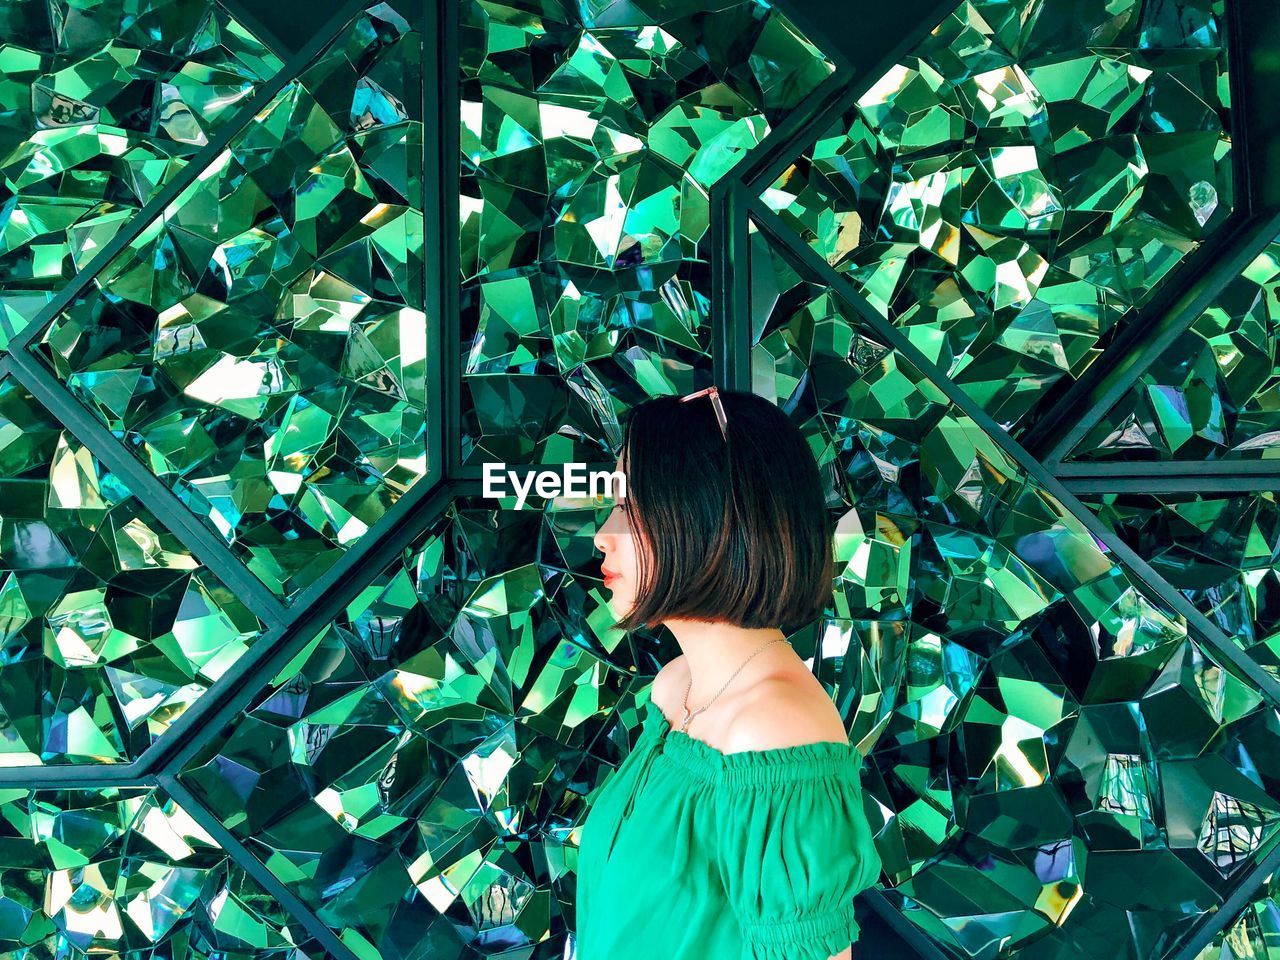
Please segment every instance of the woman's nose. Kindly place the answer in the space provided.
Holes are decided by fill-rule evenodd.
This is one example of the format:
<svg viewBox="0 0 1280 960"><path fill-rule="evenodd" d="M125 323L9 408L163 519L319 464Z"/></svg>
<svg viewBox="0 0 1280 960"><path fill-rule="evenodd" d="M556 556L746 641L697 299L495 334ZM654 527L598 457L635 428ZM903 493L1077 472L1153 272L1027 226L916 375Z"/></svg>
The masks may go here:
<svg viewBox="0 0 1280 960"><path fill-rule="evenodd" d="M597 550L607 553L608 548L611 544L612 532L611 527L614 522L615 512L611 511L603 524L601 524L593 538L593 544Z"/></svg>

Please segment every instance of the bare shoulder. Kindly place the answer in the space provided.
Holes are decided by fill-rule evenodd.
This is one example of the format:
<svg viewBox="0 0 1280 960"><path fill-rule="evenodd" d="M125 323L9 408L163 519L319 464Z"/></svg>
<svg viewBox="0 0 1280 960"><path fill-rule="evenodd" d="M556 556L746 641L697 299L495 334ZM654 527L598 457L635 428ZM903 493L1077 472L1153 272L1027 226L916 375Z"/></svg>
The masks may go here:
<svg viewBox="0 0 1280 960"><path fill-rule="evenodd" d="M688 681L688 668L687 659L684 654L680 654L664 665L651 683L650 699L669 716L674 712L674 704L678 703L683 693L684 686Z"/></svg>
<svg viewBox="0 0 1280 960"><path fill-rule="evenodd" d="M848 744L848 735L836 705L817 680L784 676L766 678L755 686L741 708L735 714L727 736L726 752L773 749L827 741Z"/></svg>

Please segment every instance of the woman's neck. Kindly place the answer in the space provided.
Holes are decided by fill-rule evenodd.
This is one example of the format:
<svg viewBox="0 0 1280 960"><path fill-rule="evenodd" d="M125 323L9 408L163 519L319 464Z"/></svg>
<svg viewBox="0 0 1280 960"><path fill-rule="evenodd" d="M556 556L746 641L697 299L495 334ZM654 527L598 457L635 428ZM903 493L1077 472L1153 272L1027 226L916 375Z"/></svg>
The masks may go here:
<svg viewBox="0 0 1280 960"><path fill-rule="evenodd" d="M726 697L751 685L754 680L776 671L785 658L779 654L787 654L794 659L794 653L784 649L786 644L774 644L753 657L767 642L785 639L783 631L777 628L745 628L722 622L706 622L687 620L668 620L663 623L674 635L686 659L692 682L688 695L689 710L695 710L709 702L741 667L741 671L725 693Z"/></svg>

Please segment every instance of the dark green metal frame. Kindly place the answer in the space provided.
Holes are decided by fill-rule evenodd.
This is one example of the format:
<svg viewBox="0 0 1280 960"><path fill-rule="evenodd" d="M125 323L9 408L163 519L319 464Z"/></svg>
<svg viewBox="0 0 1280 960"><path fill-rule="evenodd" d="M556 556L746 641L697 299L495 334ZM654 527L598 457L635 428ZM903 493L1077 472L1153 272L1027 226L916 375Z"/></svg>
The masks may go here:
<svg viewBox="0 0 1280 960"><path fill-rule="evenodd" d="M909 0L864 12L862 30L841 29L848 12L817 0L790 0L778 6L831 58L838 68L711 189L713 382L726 388L750 389L749 271L734 267L745 262L750 218L803 277L834 289L883 342L903 355L1093 534L1151 595L1185 618L1197 640L1280 707L1280 685L1077 500L1076 493L1280 490L1280 468L1267 462L1089 465L1062 463L1067 452L1231 279L1280 232L1280 177L1267 173L1268 161L1280 158L1280 123L1263 105L1280 100L1280 21L1266 0L1229 0L1228 15L1237 208L1223 228L1197 250L1076 383L1064 388L1021 440L1002 428L863 298L854 285L799 239L759 198L762 189L955 6L954 0ZM355 954L176 778L183 768L321 628L436 521L456 497L480 494L480 467L461 463L461 337L458 288L459 104L457 4L448 0L419 0L423 42L425 293L428 339L428 472L355 547L318 581L285 603L248 570L214 529L192 514L28 349L52 319L86 289L98 272L178 196L267 102L318 55L366 2L347 0L297 51L285 50L279 34L244 0L222 0L233 14L252 27L286 59L283 68L49 303L0 361L0 374L20 381L210 569L252 609L265 626L264 636L138 759L124 765L0 768L0 785L36 788L162 787L272 896L338 960L358 960ZM1238 913L1280 863L1279 845L1251 869L1226 902L1170 960L1191 960ZM868 904L923 956L942 956L940 949L903 916L884 891L865 893Z"/></svg>

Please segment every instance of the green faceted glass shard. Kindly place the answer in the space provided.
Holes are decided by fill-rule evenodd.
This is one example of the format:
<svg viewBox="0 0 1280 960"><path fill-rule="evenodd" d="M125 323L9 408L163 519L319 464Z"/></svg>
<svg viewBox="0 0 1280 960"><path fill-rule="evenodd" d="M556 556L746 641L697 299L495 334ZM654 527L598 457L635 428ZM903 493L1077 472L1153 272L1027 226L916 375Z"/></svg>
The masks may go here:
<svg viewBox="0 0 1280 960"><path fill-rule="evenodd" d="M533 0L504 5L462 0L460 10L462 461L524 463L612 460L624 411L650 395L685 392L710 374L710 188L835 68L780 12L763 0L638 3L633 0L579 6Z"/></svg>
<svg viewBox="0 0 1280 960"><path fill-rule="evenodd" d="M1039 397L1060 381L1078 380L1121 324L1230 213L1233 204L1222 0L1179 0L1060 3L1055 0L973 0L965 2L877 81L761 194L761 199L832 265L852 278L864 296L1005 428L1029 426Z"/></svg>
<svg viewBox="0 0 1280 960"><path fill-rule="evenodd" d="M578 824L586 811L580 768L629 674L621 661L629 645L612 627L591 538L609 510L566 500L509 510L477 497L459 499L394 563L381 572L339 616L304 644L246 710L179 774L182 780L260 859L361 957L402 957L404 943L436 944L428 954L460 955L500 937L514 950L537 951L566 933L556 911L538 905L554 898L572 903L573 888L563 888L577 861ZM535 836L532 861L512 854L519 837Z"/></svg>
<svg viewBox="0 0 1280 960"><path fill-rule="evenodd" d="M1273 873L1264 882L1244 909L1195 956L1195 960L1274 960L1278 954L1280 942L1280 879Z"/></svg>
<svg viewBox="0 0 1280 960"><path fill-rule="evenodd" d="M135 759L160 736L254 643L264 628L248 608L193 558L173 535L18 383L0 380L0 689L0 767L38 764L115 763Z"/></svg>
<svg viewBox="0 0 1280 960"><path fill-rule="evenodd" d="M76 3L69 0L11 0L0 11L0 176L6 199L0 211L0 350L28 325L49 299L108 243L117 231L253 97L262 81L279 72L283 63L215 2L155 0Z"/></svg>
<svg viewBox="0 0 1280 960"><path fill-rule="evenodd" d="M286 598L316 580L373 526L426 470L424 263L422 198L421 36L415 24L384 3L359 15L300 77L286 86L178 199L96 277L94 285L56 318L35 347L67 385L192 511L220 533L255 574Z"/></svg>
<svg viewBox="0 0 1280 960"><path fill-rule="evenodd" d="M1280 571L1280 510L1274 490L1228 496L1210 496L1195 494L1094 494L1081 497L1129 545L1271 675L1280 680L1280 612L1274 609Z"/></svg>
<svg viewBox="0 0 1280 960"><path fill-rule="evenodd" d="M1280 236L1250 264L1139 378L1136 383L1083 438L1067 459L1078 461L1256 460L1273 458L1280 443L1280 408L1275 387L1280 375Z"/></svg>
<svg viewBox="0 0 1280 960"><path fill-rule="evenodd" d="M957 956L1170 956L1228 899L1280 834L1280 753L1274 749L1277 708L1210 649L1162 599L1147 592L1085 526L903 355L891 349L832 287L807 281L756 231L750 235L753 390L793 412L842 507L836 529L838 578L822 656L845 660L876 647L853 734L870 747L866 787L884 816L874 824L889 900L929 937Z"/></svg>
<svg viewBox="0 0 1280 960"><path fill-rule="evenodd" d="M193 960L325 960L327 953L222 850L195 820L163 791L109 786L94 790L28 790L0 787L0 888L5 892L0 907L0 949L6 957L59 957L75 960L106 956L184 957Z"/></svg>

